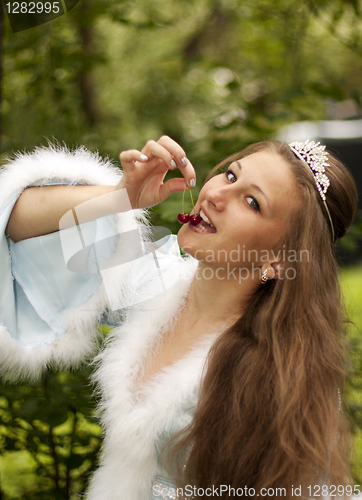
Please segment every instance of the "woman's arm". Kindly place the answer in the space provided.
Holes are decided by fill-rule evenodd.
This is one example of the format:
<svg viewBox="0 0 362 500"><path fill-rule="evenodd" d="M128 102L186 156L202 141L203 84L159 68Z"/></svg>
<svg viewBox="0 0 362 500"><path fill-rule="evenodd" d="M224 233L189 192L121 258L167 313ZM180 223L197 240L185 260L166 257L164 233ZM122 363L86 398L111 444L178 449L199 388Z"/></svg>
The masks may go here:
<svg viewBox="0 0 362 500"><path fill-rule="evenodd" d="M15 205L6 228L6 233L15 242L29 238L50 233L58 230L60 219L71 209L75 218L68 218L77 222L76 206L93 199L91 210L87 209L86 217L83 213L81 222L85 222L118 212L123 212L133 208L148 208L157 204L166 199L171 193L195 186L195 172L191 164L186 158L184 150L174 141L168 137L164 136L157 141L149 141L141 151L133 150L122 152L120 158L124 173L122 179L117 186L101 186L57 185L27 188L20 196ZM169 169L175 169L178 165L184 178L174 178L163 182Z"/></svg>
<svg viewBox="0 0 362 500"><path fill-rule="evenodd" d="M6 228L6 233L15 242L34 237L46 234L59 230L59 221L66 212L73 210L82 203L92 199L115 191L116 186L99 186L51 185L53 186L31 187L23 191L15 205ZM122 210L105 202L110 197L102 197L95 207L94 213L89 214L89 221Z"/></svg>

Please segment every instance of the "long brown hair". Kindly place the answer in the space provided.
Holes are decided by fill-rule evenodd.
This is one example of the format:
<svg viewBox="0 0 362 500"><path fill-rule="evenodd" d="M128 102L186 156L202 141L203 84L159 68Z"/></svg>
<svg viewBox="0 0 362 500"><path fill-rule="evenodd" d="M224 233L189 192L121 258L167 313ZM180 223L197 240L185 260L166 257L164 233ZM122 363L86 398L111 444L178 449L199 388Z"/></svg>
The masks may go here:
<svg viewBox="0 0 362 500"><path fill-rule="evenodd" d="M288 261L288 268L294 269L294 279L277 279L260 286L250 300L242 317L218 338L208 355L207 368L200 391L200 396L193 421L184 434L178 435L168 456L168 467L179 486L191 485L204 489L226 485L232 489L242 488L245 496L257 495L261 488L285 488L287 493L269 491L268 497L293 497L292 489L302 485L302 495L313 496L305 487L316 485L323 481L336 485L346 485L350 481L349 468L349 432L338 395L343 391L345 371L344 319L339 286L338 269L331 237L330 223L310 169L294 155L287 144L268 141L253 145L225 160L212 171L211 175L230 162L262 150L269 150L282 156L292 168L303 199L302 209L292 214L289 228L283 242L285 251L306 249L309 257ZM347 169L329 153L330 166L327 171L330 183L326 198L337 239L344 235L354 218L357 202L357 193L354 181ZM236 495L231 489L223 493L225 498ZM202 490L198 490L198 497L202 497Z"/></svg>

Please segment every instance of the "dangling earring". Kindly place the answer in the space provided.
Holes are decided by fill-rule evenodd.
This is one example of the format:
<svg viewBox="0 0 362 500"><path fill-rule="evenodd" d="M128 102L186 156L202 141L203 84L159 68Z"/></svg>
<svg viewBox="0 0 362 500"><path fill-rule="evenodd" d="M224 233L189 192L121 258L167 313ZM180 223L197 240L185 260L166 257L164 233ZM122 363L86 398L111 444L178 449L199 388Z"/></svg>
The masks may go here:
<svg viewBox="0 0 362 500"><path fill-rule="evenodd" d="M267 275L267 270L265 270L262 275L260 282L264 285L267 281L268 280Z"/></svg>
<svg viewBox="0 0 362 500"><path fill-rule="evenodd" d="M190 222L192 225L196 225L200 223L202 217L198 214L194 215L190 215L190 214L184 212L184 200L186 188L185 188L183 192L182 201L182 213L178 214L177 218L180 223L183 224ZM193 208L192 211L195 208L192 193L190 189L190 195Z"/></svg>

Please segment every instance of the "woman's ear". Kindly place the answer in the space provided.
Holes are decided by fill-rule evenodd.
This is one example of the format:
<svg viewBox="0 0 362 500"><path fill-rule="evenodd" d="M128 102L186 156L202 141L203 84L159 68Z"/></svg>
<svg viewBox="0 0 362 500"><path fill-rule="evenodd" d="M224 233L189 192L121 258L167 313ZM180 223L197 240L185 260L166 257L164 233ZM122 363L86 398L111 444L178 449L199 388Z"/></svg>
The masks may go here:
<svg viewBox="0 0 362 500"><path fill-rule="evenodd" d="M266 265L265 265L261 268L261 272L262 274L266 272L266 276L268 280L274 279L278 279L282 278L283 280L284 263L280 261L276 261L274 262L270 262Z"/></svg>
<svg viewBox="0 0 362 500"><path fill-rule="evenodd" d="M270 263L270 267L268 267L268 278L270 277L276 279L278 279L283 278L284 264L284 262L278 261L276 262L272 262ZM269 273L271 274L275 273L274 274L273 276L269 276ZM272 271L270 269L271 267Z"/></svg>

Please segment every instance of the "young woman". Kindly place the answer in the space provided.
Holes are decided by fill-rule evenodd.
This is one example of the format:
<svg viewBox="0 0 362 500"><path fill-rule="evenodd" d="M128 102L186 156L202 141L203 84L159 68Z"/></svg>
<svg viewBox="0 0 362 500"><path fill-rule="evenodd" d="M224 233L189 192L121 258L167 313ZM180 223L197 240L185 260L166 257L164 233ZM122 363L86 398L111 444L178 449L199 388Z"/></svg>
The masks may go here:
<svg viewBox="0 0 362 500"><path fill-rule="evenodd" d="M106 347L98 356L99 366L96 376L101 392L105 438L101 464L92 479L87 498L91 500L221 497L255 496L282 497L323 495L350 495L357 490L345 488L349 481L348 432L340 401L344 378L343 320L334 243L345 234L355 215L357 196L354 180L342 164L314 142L288 144L273 142L258 143L229 158L211 172L194 207L199 219L182 225L177 238L165 238L159 243L150 242L141 210L156 205L173 193L195 185L195 172L183 149L167 136L155 141L149 141L141 151L131 150L120 153L123 177L112 165L82 149L72 153L65 150L41 149L10 162L1 175L2 224L4 228L1 305L0 350L2 375L6 378L37 378L47 366L71 367L92 354L96 343L98 323L107 320L117 324ZM93 259L101 241L107 241L111 261ZM163 182L167 171L178 167L184 177ZM145 243L137 244L135 221ZM190 256L181 258L179 246Z"/></svg>

